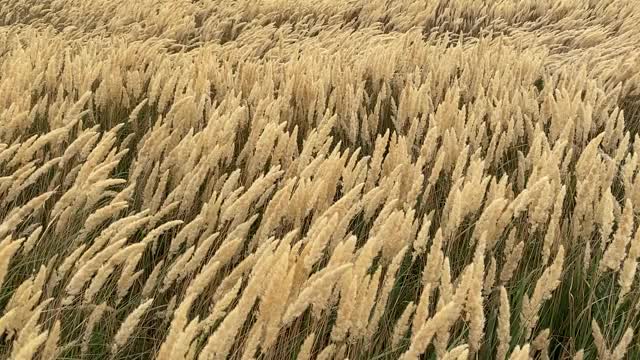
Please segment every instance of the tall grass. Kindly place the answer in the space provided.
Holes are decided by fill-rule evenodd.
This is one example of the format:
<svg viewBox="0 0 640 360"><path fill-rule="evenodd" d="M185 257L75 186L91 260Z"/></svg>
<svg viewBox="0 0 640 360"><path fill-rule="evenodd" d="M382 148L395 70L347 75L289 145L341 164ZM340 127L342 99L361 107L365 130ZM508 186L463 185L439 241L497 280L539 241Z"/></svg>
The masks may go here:
<svg viewBox="0 0 640 360"><path fill-rule="evenodd" d="M0 2L0 358L23 359L476 359L618 359L639 357L640 289L636 275L640 250L640 136L637 131L640 93L640 12L633 1L470 1L337 1L89 0L51 1L19 0Z"/></svg>

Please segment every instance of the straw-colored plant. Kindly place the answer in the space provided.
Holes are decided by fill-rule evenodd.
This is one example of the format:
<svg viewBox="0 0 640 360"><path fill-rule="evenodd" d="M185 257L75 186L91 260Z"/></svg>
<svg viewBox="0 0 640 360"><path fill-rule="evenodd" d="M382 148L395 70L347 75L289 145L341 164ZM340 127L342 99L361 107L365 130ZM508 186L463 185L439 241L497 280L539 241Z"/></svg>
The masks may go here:
<svg viewBox="0 0 640 360"><path fill-rule="evenodd" d="M216 1L212 0L79 0L57 1L15 0L0 3L0 359L419 359L619 359L640 357L636 338L640 324L640 286L636 278L640 249L640 9L634 1L472 0L397 1L269 0Z"/></svg>

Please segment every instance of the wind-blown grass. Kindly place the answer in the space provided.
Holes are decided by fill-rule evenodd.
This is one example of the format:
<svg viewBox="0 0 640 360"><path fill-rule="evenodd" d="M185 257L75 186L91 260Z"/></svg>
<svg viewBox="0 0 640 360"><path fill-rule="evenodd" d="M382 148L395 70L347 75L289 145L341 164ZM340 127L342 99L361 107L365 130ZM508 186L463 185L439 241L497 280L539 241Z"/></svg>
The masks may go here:
<svg viewBox="0 0 640 360"><path fill-rule="evenodd" d="M640 323L640 287L636 278L640 247L640 136L637 131L640 118L640 12L634 1L493 1L449 0L427 1L239 0L50 1L18 0L0 3L0 358L31 359L437 359L619 359L640 357L636 334Z"/></svg>

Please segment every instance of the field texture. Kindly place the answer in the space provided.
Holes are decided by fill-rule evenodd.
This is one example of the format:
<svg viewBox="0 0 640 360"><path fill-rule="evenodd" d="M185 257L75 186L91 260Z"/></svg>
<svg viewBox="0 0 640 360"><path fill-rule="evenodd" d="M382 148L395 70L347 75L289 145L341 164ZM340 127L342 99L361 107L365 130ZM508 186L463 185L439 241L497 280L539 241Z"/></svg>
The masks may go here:
<svg viewBox="0 0 640 360"><path fill-rule="evenodd" d="M0 0L0 359L195 359L199 360L290 359L632 359L640 357L640 281L636 273L640 252L640 7L638 0L263 0Z"/></svg>

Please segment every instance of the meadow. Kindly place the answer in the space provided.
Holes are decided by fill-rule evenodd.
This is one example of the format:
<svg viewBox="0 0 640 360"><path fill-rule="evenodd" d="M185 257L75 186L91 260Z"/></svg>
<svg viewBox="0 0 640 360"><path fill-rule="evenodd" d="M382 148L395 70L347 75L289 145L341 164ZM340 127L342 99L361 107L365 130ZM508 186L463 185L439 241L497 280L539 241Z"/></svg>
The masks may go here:
<svg viewBox="0 0 640 360"><path fill-rule="evenodd" d="M0 0L0 359L318 360L457 359L640 359L640 282L636 275L640 253L640 6L636 0L228 0Z"/></svg>

